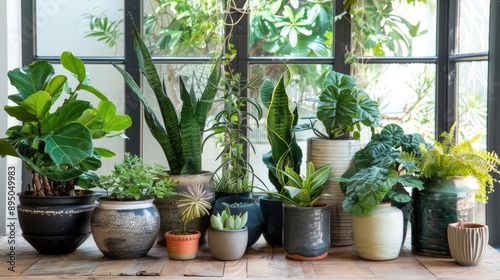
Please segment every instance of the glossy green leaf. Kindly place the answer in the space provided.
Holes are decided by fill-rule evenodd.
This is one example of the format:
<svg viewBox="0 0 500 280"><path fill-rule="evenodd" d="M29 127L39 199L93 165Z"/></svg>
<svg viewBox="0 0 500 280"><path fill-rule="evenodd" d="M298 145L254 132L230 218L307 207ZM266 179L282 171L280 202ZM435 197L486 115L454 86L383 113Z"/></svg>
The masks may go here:
<svg viewBox="0 0 500 280"><path fill-rule="evenodd" d="M70 72L76 75L79 82L82 83L85 81L87 75L84 63L78 58L68 51L64 51L61 55L61 63L64 68Z"/></svg>
<svg viewBox="0 0 500 280"><path fill-rule="evenodd" d="M38 118L42 118L50 109L52 104L52 99L48 92L43 91L39 91L31 95L23 101L22 105L29 113L34 115Z"/></svg>
<svg viewBox="0 0 500 280"><path fill-rule="evenodd" d="M39 60L32 63L27 67L17 68L8 72L8 76L11 83L16 88L23 99L25 99L34 93L45 89L52 76L54 75L54 67L47 61Z"/></svg>
<svg viewBox="0 0 500 280"><path fill-rule="evenodd" d="M47 133L52 130L56 130L66 125L71 122L75 121L84 114L85 111L90 107L90 103L87 101L79 100L75 100L60 107L53 113L48 116L42 124L42 134Z"/></svg>
<svg viewBox="0 0 500 280"><path fill-rule="evenodd" d="M57 165L77 165L86 158L93 155L93 144L90 130L86 127L79 123L70 123L54 132L54 133L40 138L40 140L45 142L45 151Z"/></svg>

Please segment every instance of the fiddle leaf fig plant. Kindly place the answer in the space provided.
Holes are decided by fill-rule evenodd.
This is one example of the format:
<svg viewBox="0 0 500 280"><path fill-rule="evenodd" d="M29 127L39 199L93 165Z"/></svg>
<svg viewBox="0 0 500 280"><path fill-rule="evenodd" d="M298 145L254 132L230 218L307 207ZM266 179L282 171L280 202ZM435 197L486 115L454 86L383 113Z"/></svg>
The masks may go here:
<svg viewBox="0 0 500 280"><path fill-rule="evenodd" d="M412 134L405 134L402 128L395 124L389 124L384 127L380 133L373 134L371 139L364 148L356 152L353 161L353 166L349 169L339 178L334 178L340 181L340 186L346 197L342 204L344 210L349 214L356 215L369 213L374 207L383 201L405 203L409 202L411 198L404 187L414 187L420 190L423 189L423 181L418 177L420 170L417 165L422 155L421 147L429 147L421 135L416 133Z"/></svg>
<svg viewBox="0 0 500 280"><path fill-rule="evenodd" d="M318 98L309 98L308 100L318 103L316 117L323 125L326 131L326 134L315 128L315 122L311 125L314 132L318 137L329 139L348 139L350 138L359 139L362 126L373 128L380 126L381 118L377 102L371 99L367 93L360 89L356 88L355 80L351 76L339 73L331 70L326 76L323 83L323 89L320 93Z"/></svg>
<svg viewBox="0 0 500 280"><path fill-rule="evenodd" d="M3 157L7 155L20 158L32 174L33 180L29 188L34 196L74 195L75 185L85 188L97 185L100 177L93 172L101 167L101 158L114 156L113 152L107 149L94 146L94 140L105 137L123 136L122 130L129 128L132 122L130 116L117 114L116 105L97 89L89 84L89 76L86 70L84 63L70 52L64 51L60 58L62 66L72 74L77 80L77 85L72 89L68 84L68 77L61 75L55 75L55 69L50 62L43 60L36 61L28 66L15 69L8 72L8 77L12 85L18 90L17 94L9 95L9 99L16 104L3 107L8 115L17 119L21 124L9 127L6 132L7 137L0 140L0 155ZM93 95L100 100L96 107L89 101L78 98Z"/></svg>

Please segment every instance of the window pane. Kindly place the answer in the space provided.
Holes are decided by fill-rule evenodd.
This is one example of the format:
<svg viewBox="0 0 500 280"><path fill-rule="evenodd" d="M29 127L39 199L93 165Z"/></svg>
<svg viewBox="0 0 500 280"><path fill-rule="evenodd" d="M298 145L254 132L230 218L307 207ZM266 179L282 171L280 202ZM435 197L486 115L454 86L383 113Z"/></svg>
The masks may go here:
<svg viewBox="0 0 500 280"><path fill-rule="evenodd" d="M123 8L123 1L100 1L96 0L80 1L76 4L72 1L37 0L35 8L36 10L36 49L35 51L37 56L59 56L63 51L68 50L72 52L77 56L123 56L124 52L123 19L124 15ZM100 35L104 28L108 31L105 35ZM103 25L107 20L106 29Z"/></svg>
<svg viewBox="0 0 500 280"><path fill-rule="evenodd" d="M360 88L364 88L369 95L378 102L384 124L395 123L402 126L406 133L412 133L417 132L423 135L427 139L434 139L435 125L435 65L425 64L353 64L354 75Z"/></svg>
<svg viewBox="0 0 500 280"><path fill-rule="evenodd" d="M251 0L249 40L249 56L294 57L332 57L334 4L332 0L314 1L299 0L297 1L273 1Z"/></svg>
<svg viewBox="0 0 500 280"><path fill-rule="evenodd" d="M299 114L300 118L311 116L315 116L316 112L315 107L315 103L306 100L305 98L316 97L321 90L318 80L321 74L332 68L330 65L289 65L291 70L292 78L286 89L289 96L292 102L293 107L298 106ZM266 112L264 112L264 116L260 123L259 128L254 127L250 134L250 139L254 145L256 152L255 154L250 154L250 162L261 180L264 181L267 187L272 190L274 188L267 178L268 170L262 161L262 155L266 153L270 150L270 146L267 137L265 120ZM282 64L268 65L261 65L250 65L250 74L252 78L260 74L259 78L255 83L253 89L249 94L254 97L258 97L261 84L267 78L276 84L287 69ZM307 152L307 138L315 136L311 129L310 131L304 131L296 133L297 141L303 152L302 169L302 174L305 174L305 163ZM300 119L298 123L309 123L309 120L304 119Z"/></svg>
<svg viewBox="0 0 500 280"><path fill-rule="evenodd" d="M482 149L486 149L487 101L487 88L488 64L485 60L480 62L463 62L457 64L458 74L458 120L459 124L458 129L458 140L462 141L466 139L470 139L478 134L483 134L482 140L478 143Z"/></svg>
<svg viewBox="0 0 500 280"><path fill-rule="evenodd" d="M395 1L385 0L381 1L368 0L364 1L358 1L359 5L351 10L352 19L353 47L353 54L356 56L424 56L435 55L436 35L436 0L422 1Z"/></svg>
<svg viewBox="0 0 500 280"><path fill-rule="evenodd" d="M145 41L149 48L151 53L155 55L174 57L206 57L219 53L222 49L224 38L224 17L222 17L222 10L224 6L222 0L191 0L187 1L169 0L145 0L144 3L143 31L145 35Z"/></svg>
<svg viewBox="0 0 500 280"><path fill-rule="evenodd" d="M485 0L477 1L469 1L459 0L458 27L458 32L457 36L458 46L458 53L468 53L487 52L489 42L488 38L489 30L489 14L490 1Z"/></svg>

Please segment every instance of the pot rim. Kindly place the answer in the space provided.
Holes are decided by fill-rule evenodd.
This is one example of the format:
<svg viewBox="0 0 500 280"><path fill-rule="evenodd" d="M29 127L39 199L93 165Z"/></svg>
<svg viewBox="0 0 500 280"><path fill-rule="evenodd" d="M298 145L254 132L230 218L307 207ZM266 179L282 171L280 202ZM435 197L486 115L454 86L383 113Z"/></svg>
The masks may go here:
<svg viewBox="0 0 500 280"><path fill-rule="evenodd" d="M450 223L448 226L448 227L460 229L469 229L484 228L488 228L488 226L487 225L473 222L462 222L458 221L460 222Z"/></svg>
<svg viewBox="0 0 500 280"><path fill-rule="evenodd" d="M110 200L99 197L97 200L98 202L98 207L102 209L116 210L125 209L141 209L149 207L154 206L153 204L154 198L142 200L125 201L119 200Z"/></svg>

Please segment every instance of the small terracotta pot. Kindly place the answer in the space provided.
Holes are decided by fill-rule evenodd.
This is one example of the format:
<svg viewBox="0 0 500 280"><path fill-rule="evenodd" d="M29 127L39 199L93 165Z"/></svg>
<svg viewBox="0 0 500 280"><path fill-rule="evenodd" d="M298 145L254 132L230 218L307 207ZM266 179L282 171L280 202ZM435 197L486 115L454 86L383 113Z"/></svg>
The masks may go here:
<svg viewBox="0 0 500 280"><path fill-rule="evenodd" d="M456 222L448 225L447 230L448 243L452 257L459 265L472 266L476 265L482 261L488 244L489 235L488 226L481 224L470 222Z"/></svg>
<svg viewBox="0 0 500 280"><path fill-rule="evenodd" d="M169 258L175 260L188 260L196 258L198 252L199 242L201 236L201 232L192 230L193 234L188 235L184 235L172 234L176 231L169 231L165 233L165 237L167 244L167 250Z"/></svg>

